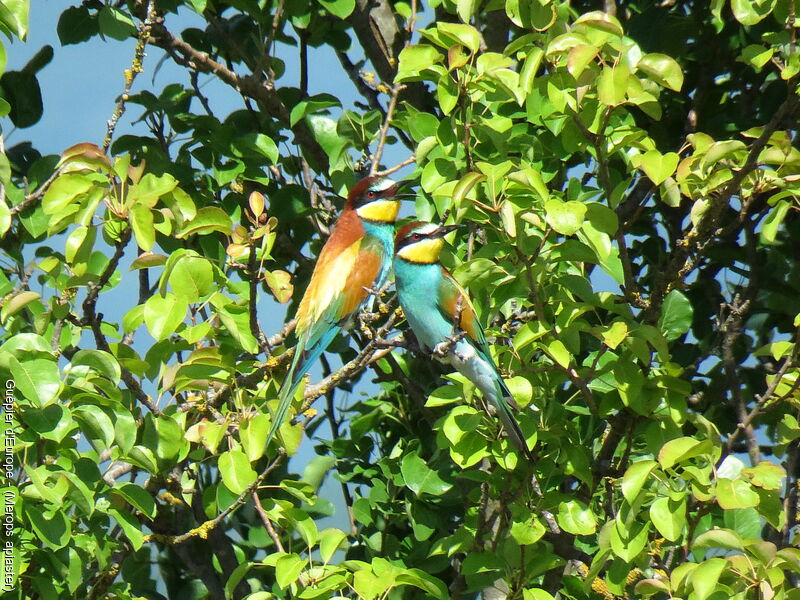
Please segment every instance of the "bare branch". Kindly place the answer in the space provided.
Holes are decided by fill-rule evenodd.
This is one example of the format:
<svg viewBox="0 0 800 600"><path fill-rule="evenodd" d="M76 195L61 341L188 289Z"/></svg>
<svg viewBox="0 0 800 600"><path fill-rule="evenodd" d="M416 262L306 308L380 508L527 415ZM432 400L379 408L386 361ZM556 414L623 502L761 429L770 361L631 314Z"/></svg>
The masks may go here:
<svg viewBox="0 0 800 600"><path fill-rule="evenodd" d="M107 130L102 149L107 152L110 146L118 121L124 113L131 89L136 76L143 71L142 65L145 54L145 48L150 36L150 30L153 22L157 16L154 0L148 0L144 19L139 27L134 55L130 69L124 70L125 82L123 91L107 125Z"/></svg>
<svg viewBox="0 0 800 600"><path fill-rule="evenodd" d="M370 174L373 175L377 173L379 164L382 157L388 132L397 103L398 96L405 86L401 84L395 84L391 91L390 100L380 132L379 140L377 148L371 159L371 165Z"/></svg>
<svg viewBox="0 0 800 600"><path fill-rule="evenodd" d="M304 120L298 121L294 126L290 126L290 113L270 84L255 77L247 77L239 76L226 66L215 60L207 53L197 50L183 40L172 35L163 24L163 18L153 23L149 42L163 49L179 64L192 70L212 74L235 89L244 96L256 100L267 113L293 131L300 146L313 161L316 169L327 173L329 163L327 155L308 128Z"/></svg>

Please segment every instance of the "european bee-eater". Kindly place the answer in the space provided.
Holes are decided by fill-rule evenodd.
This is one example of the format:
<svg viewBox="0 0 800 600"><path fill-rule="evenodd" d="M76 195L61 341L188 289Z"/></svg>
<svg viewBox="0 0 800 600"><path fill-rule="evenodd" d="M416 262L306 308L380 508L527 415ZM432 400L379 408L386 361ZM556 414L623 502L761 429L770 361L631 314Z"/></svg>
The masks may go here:
<svg viewBox="0 0 800 600"><path fill-rule="evenodd" d="M272 439L284 421L296 390L305 374L347 322L371 296L371 290L379 290L387 280L392 264L394 225L400 206L400 197L396 194L403 183L376 176L370 176L361 180L350 190L344 209L334 225L330 236L322 249L296 314L296 332L297 344L293 360L279 393L279 402L266 443Z"/></svg>
<svg viewBox="0 0 800 600"><path fill-rule="evenodd" d="M528 458L532 458L524 436L511 410L519 409L492 359L484 333L468 295L438 260L445 241L442 237L457 227L421 222L411 222L398 229L395 242L394 272L398 298L407 320L420 344L435 354L444 354L442 361L454 367L478 387L487 401L491 404L513 443Z"/></svg>

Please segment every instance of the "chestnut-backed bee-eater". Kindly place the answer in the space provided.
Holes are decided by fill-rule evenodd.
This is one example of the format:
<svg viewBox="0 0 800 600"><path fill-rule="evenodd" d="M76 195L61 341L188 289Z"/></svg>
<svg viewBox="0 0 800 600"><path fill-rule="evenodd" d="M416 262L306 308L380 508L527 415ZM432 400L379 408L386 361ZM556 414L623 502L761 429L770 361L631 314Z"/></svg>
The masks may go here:
<svg viewBox="0 0 800 600"><path fill-rule="evenodd" d="M532 458L524 436L511 410L519 408L503 380L491 356L486 338L468 295L439 261L444 242L443 236L457 227L417 221L406 224L398 230L395 242L394 272L398 298L407 320L420 344L427 350L443 356L442 361L454 367L478 387L486 400L491 404L515 446L528 458Z"/></svg>
<svg viewBox="0 0 800 600"><path fill-rule="evenodd" d="M331 234L322 249L296 314L296 332L297 344L292 363L280 390L278 407L266 443L272 439L284 421L296 390L306 372L325 350L347 322L366 302L371 295L371 290L379 290L385 283L391 270L394 236L394 226L400 207L399 188L406 183L377 176L370 176L361 180L350 190L344 209L334 225Z"/></svg>

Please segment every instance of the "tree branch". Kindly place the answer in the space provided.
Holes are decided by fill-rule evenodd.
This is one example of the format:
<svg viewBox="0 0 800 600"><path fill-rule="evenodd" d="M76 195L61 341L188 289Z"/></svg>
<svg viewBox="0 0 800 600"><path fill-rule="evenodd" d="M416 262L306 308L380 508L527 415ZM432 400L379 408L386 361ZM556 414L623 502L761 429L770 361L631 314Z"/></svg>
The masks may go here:
<svg viewBox="0 0 800 600"><path fill-rule="evenodd" d="M153 23L151 30L151 43L163 49L179 64L192 70L212 74L235 89L244 96L256 100L266 113L294 132L298 143L318 171L327 172L329 165L328 156L319 144L302 118L294 126L290 126L290 113L269 83L256 78L239 76L226 66L215 60L207 53L197 50L183 40L172 35L163 24L163 18Z"/></svg>

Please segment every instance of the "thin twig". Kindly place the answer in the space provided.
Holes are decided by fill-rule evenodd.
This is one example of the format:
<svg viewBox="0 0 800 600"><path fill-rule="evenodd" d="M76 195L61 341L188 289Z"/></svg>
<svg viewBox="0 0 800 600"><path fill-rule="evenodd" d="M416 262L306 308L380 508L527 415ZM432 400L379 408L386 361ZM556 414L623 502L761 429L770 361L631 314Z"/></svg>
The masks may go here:
<svg viewBox="0 0 800 600"><path fill-rule="evenodd" d="M265 527L265 528L279 552L285 552L284 548L280 539L263 507L256 491L252 495L255 507Z"/></svg>
<svg viewBox="0 0 800 600"><path fill-rule="evenodd" d="M148 0L145 17L139 27L138 38L133 60L130 69L124 70L125 84L123 91L110 119L107 124L107 131L103 146L104 153L108 151L117 125L119 120L126 110L126 104L134 81L137 75L143 71L143 61L145 54L145 50L150 34L151 27L157 15L154 0Z"/></svg>
<svg viewBox="0 0 800 600"><path fill-rule="evenodd" d="M286 455L284 449L279 449L278 457L267 466L257 478L254 482L249 485L238 497L232 504L213 519L207 521L183 534L175 536L160 534L149 534L145 536L144 541L156 541L171 545L175 545L180 544L194 537L206 538L211 530L216 527L230 514L246 503L249 498L251 497L268 475L279 467Z"/></svg>
<svg viewBox="0 0 800 600"><path fill-rule="evenodd" d="M387 110L380 132L378 144L375 152L372 156L370 174L373 175L377 173L379 164L382 157L386 140L396 106L398 97L400 93L406 86L402 84L396 84L392 87L389 104Z"/></svg>
<svg viewBox="0 0 800 600"><path fill-rule="evenodd" d="M382 177L387 176L397 171L398 171L404 167L414 163L416 161L416 157L417 156L413 155L408 158L394 166L381 171L376 172L375 175Z"/></svg>

